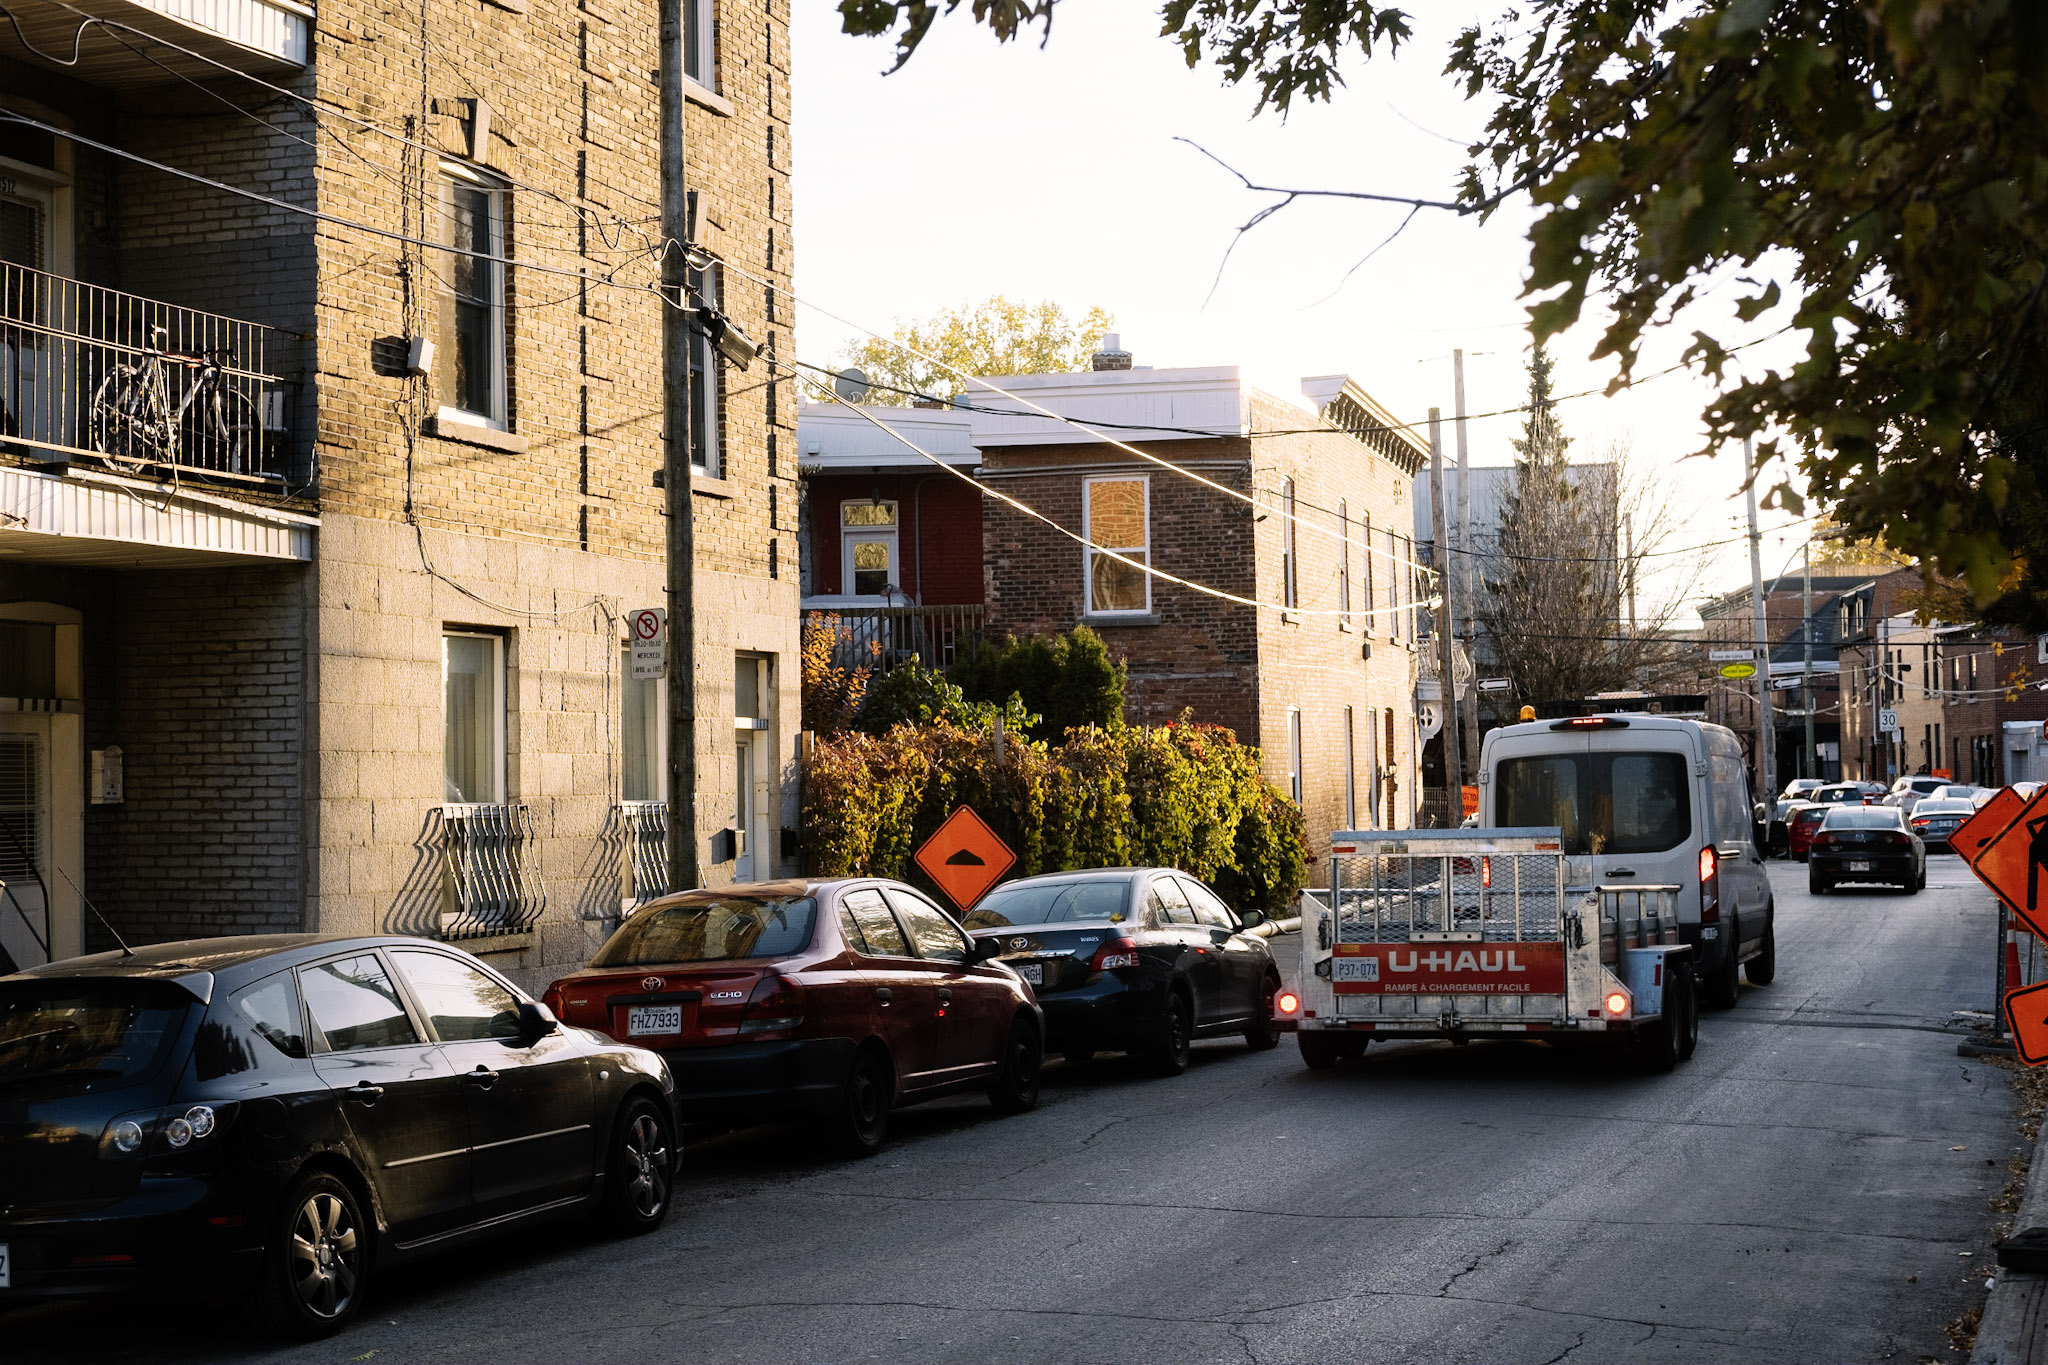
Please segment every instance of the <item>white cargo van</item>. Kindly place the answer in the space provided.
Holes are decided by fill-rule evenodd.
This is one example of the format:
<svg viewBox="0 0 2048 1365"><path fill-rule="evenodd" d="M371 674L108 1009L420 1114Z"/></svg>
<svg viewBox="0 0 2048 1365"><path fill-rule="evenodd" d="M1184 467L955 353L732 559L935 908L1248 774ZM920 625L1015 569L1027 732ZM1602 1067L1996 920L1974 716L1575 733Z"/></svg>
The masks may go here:
<svg viewBox="0 0 2048 1365"><path fill-rule="evenodd" d="M1763 860L1755 842L1755 814L1742 749L1732 732L1718 725L1646 714L1612 714L1530 722L1494 729L1484 739L1479 776L1481 827L1561 827L1569 882L1574 887L1677 885L1681 941L1692 945L1703 997L1708 1004L1732 1007L1738 995L1738 963L1754 984L1767 984L1775 974L1774 907Z"/></svg>

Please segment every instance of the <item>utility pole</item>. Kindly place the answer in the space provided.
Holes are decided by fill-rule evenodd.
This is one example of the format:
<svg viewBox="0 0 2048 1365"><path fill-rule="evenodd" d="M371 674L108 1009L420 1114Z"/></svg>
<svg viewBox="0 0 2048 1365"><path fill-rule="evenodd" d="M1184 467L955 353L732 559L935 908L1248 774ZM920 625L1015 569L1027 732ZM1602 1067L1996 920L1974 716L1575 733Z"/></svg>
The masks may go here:
<svg viewBox="0 0 2048 1365"><path fill-rule="evenodd" d="M1813 643L1813 627L1810 550L1812 541L1809 535L1803 550L1802 586L1803 654L1802 685L1802 704L1804 715L1803 768L1802 777L1819 778L1819 763L1815 739L1814 698L1812 683Z"/></svg>
<svg viewBox="0 0 2048 1365"><path fill-rule="evenodd" d="M1758 786L1757 801L1771 801L1776 795L1774 752L1775 738L1770 698L1770 651L1765 600L1761 576L1761 537L1758 529L1754 458L1752 438L1744 437L1744 469L1752 569L1752 590L1758 685L1756 760Z"/></svg>
<svg viewBox="0 0 2048 1365"><path fill-rule="evenodd" d="M1458 552L1458 578L1463 610L1460 620L1468 654L1476 658L1474 568L1475 555L1472 537L1463 349L1454 349L1454 409L1458 483L1456 503L1456 548ZM1463 723L1462 753L1476 755L1479 750L1476 686L1456 710Z"/></svg>
<svg viewBox="0 0 2048 1365"><path fill-rule="evenodd" d="M1456 828L1463 820L1461 793L1463 772L1460 739L1460 722L1454 672L1455 650L1453 600L1455 575L1448 561L1446 535L1448 517L1444 499L1445 490L1439 408L1429 409L1431 464L1432 531L1439 574L1441 605L1437 615L1436 631L1441 673L1444 772L1447 795L1447 827Z"/></svg>
<svg viewBox="0 0 2048 1365"><path fill-rule="evenodd" d="M693 497L690 442L690 350L694 316L688 306L690 218L685 179L684 0L662 0L659 21L659 154L662 261L662 375L667 578L668 821L668 888L672 893L701 885L698 857Z"/></svg>

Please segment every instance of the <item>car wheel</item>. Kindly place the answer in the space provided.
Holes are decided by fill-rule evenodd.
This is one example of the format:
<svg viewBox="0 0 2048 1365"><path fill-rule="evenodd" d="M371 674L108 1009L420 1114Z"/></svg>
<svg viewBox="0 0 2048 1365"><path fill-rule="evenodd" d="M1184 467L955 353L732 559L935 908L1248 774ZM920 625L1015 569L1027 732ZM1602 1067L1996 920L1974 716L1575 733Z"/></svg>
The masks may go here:
<svg viewBox="0 0 2048 1365"><path fill-rule="evenodd" d="M357 1196L346 1183L329 1174L316 1172L303 1176L291 1186L280 1207L265 1253L259 1293L264 1317L278 1334L305 1339L325 1338L343 1329L358 1313L370 1271L370 1232Z"/></svg>
<svg viewBox="0 0 2048 1365"><path fill-rule="evenodd" d="M1175 988L1169 991L1166 1007L1162 1012L1151 1045L1147 1050L1147 1062L1153 1073L1160 1076L1177 1076L1185 1071L1190 1062L1193 1026L1193 1011L1190 995L1183 989Z"/></svg>
<svg viewBox="0 0 2048 1365"><path fill-rule="evenodd" d="M840 1110L833 1123L834 1144L849 1155L865 1157L879 1150L886 1139L893 1096L892 1078L888 1066L880 1055L872 1049L864 1048L857 1054L846 1083Z"/></svg>
<svg viewBox="0 0 2048 1365"><path fill-rule="evenodd" d="M1760 986L1770 984L1775 976L1775 934L1774 921L1767 927L1759 953L1744 966L1745 975L1751 984Z"/></svg>
<svg viewBox="0 0 2048 1365"><path fill-rule="evenodd" d="M1001 1066L986 1093L997 1112L1005 1114L1021 1113L1036 1107L1039 1097L1043 1050L1037 1030L1026 1016L1020 1015L1012 1020L1006 1041Z"/></svg>
<svg viewBox="0 0 2048 1365"><path fill-rule="evenodd" d="M1918 874L1915 890L1924 890L1927 884L1927 875L1924 863Z"/></svg>
<svg viewBox="0 0 2048 1365"><path fill-rule="evenodd" d="M1817 896L1828 894L1831 885L1815 870L1809 873L1809 893Z"/></svg>
<svg viewBox="0 0 2048 1365"><path fill-rule="evenodd" d="M1334 1068L1340 1059L1341 1051L1339 1044L1342 1040L1321 1031L1302 1031L1297 1033L1297 1040L1304 1064L1311 1070L1324 1070Z"/></svg>
<svg viewBox="0 0 2048 1365"><path fill-rule="evenodd" d="M1738 960L1739 931L1737 925L1732 922L1724 926L1726 949L1723 963L1705 982L1705 1004L1714 1009L1727 1009L1735 1007L1739 1000L1740 988L1740 968Z"/></svg>
<svg viewBox="0 0 2048 1365"><path fill-rule="evenodd" d="M1672 972L1671 983L1682 993L1683 1011L1679 1021L1681 1025L1678 1042L1678 1058L1680 1062L1688 1061L1695 1053L1699 1039L1700 1009L1697 980L1689 965L1678 965Z"/></svg>
<svg viewBox="0 0 2048 1365"><path fill-rule="evenodd" d="M639 1095L623 1105L613 1131L606 1169L603 1220L609 1230L619 1235L640 1235L655 1230L665 1221L671 1205L676 1153L671 1120L654 1101Z"/></svg>
<svg viewBox="0 0 2048 1365"><path fill-rule="evenodd" d="M1638 1030L1635 1037L1636 1056L1647 1069L1662 1072L1672 1071L1681 1059L1689 1009L1686 989L1679 983L1687 977L1685 973L1673 972L1667 978L1661 1015L1653 1024Z"/></svg>
<svg viewBox="0 0 2048 1365"><path fill-rule="evenodd" d="M1245 1038L1249 1047L1256 1051L1270 1050L1278 1045L1282 1035L1275 1018L1275 1001L1280 988L1278 975L1268 975L1255 998L1255 1014L1252 1022L1245 1032Z"/></svg>

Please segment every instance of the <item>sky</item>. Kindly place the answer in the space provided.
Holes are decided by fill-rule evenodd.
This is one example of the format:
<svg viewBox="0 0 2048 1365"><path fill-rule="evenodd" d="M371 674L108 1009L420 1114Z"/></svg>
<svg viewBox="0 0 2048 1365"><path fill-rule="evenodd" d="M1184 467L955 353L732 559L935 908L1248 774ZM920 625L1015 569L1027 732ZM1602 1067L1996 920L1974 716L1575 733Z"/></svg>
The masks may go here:
<svg viewBox="0 0 2048 1365"><path fill-rule="evenodd" d="M1347 200L1299 200L1239 238L1236 230L1276 196L1252 193L1187 138L1260 184L1449 198L1484 115L1441 70L1457 21L1417 5L1415 40L1393 59L1352 60L1334 100L1254 117L1255 90L1229 87L1213 65L1188 68L1149 4L1072 0L1058 7L1050 36L1001 45L962 11L937 22L911 62L891 76L893 41L845 36L829 0L798 0L792 8L794 241L800 358L829 364L858 333L993 295L1107 308L1137 365L1238 365L1256 386L1298 401L1301 376L1347 372L1404 421L1454 409L1452 351L1464 350L1467 413L1514 409L1527 398L1527 201L1511 201L1485 223L1427 208L1368 259L1408 210ZM1673 547L1726 541L1746 530L1740 449L1697 460L1710 385L1683 371L1559 407L1574 458L1589 459L1624 441L1680 515ZM1738 323L1726 285L1645 346L1639 376L1675 364L1696 325L1732 345L1783 326L1784 312ZM1558 394L1605 389L1614 362L1590 363L1598 323L1590 318L1551 344ZM1508 414L1468 422L1472 464L1509 464L1522 417ZM1787 513L1763 513L1762 573L1796 566L1804 531ZM1748 545L1741 539L1709 551L1704 595L1748 585ZM1797 343L1789 336L1742 353L1751 369L1789 363ZM1679 586L1668 574L1645 590L1670 595Z"/></svg>

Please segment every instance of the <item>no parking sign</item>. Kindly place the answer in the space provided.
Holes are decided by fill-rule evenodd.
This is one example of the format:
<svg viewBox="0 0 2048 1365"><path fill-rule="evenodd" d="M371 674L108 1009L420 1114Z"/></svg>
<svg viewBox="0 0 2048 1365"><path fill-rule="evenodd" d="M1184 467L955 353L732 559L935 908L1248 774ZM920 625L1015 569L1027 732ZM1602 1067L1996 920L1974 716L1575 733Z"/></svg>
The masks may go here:
<svg viewBox="0 0 2048 1365"><path fill-rule="evenodd" d="M666 650L666 613L664 608L652 607L630 611L627 618L629 645L629 676L635 680L661 679L665 676Z"/></svg>

